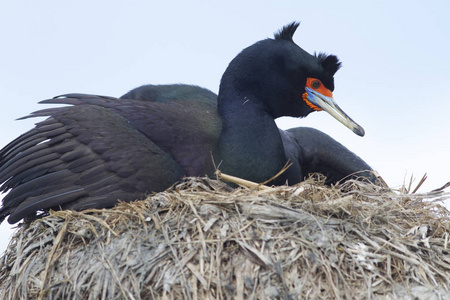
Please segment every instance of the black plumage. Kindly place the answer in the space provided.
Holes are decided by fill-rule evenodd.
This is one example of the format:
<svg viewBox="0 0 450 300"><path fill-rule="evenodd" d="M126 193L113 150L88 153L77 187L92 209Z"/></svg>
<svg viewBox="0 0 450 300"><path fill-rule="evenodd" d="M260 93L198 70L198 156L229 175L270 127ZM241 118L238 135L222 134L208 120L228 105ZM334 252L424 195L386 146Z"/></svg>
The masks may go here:
<svg viewBox="0 0 450 300"><path fill-rule="evenodd" d="M45 109L25 117L47 116L48 118L0 150L0 190L6 192L0 212L0 222L9 215L8 222L13 223L47 209L82 209L111 207L119 200L130 201L143 197L146 193L162 191L185 176L197 176L212 175L214 171L213 157L223 172L257 182L262 182L273 177L289 160L293 165L272 184L295 184L312 172L320 172L327 176L327 182L332 183L357 173L373 181L370 167L357 156L325 134L312 128L299 128L283 131L277 128L274 119L283 116L304 117L315 110L337 110L343 119L337 119L362 136L363 130L330 101L334 85L333 76L341 65L336 56L321 54L317 56L310 55L291 40L299 23L291 23L276 34L274 39L262 40L243 50L229 65L222 78L218 96L203 88L186 85L148 85L137 88L119 98L80 94L69 94L40 102L50 104L70 104L70 106Z"/></svg>

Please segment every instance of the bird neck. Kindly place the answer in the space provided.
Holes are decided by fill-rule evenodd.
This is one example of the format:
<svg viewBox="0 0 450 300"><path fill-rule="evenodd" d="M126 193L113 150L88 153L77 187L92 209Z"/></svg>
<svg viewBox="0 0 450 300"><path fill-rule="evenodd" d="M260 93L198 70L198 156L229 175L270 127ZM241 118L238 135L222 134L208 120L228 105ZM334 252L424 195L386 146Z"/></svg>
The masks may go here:
<svg viewBox="0 0 450 300"><path fill-rule="evenodd" d="M286 157L282 140L277 126L274 120L262 103L249 94L245 95L229 91L226 93L221 93L218 98L218 112L222 122L222 129L219 141L219 147L218 151L221 164L219 168L222 172L256 182L263 182L271 178L281 170L286 162Z"/></svg>

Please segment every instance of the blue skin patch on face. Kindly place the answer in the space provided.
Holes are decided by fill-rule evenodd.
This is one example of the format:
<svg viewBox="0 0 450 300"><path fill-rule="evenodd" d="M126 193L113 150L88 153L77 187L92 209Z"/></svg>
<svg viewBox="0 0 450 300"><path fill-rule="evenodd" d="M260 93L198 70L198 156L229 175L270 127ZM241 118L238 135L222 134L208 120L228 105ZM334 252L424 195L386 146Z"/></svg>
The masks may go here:
<svg viewBox="0 0 450 300"><path fill-rule="evenodd" d="M305 89L307 93L308 97L307 95L308 102L309 101L313 104L319 107L320 109L320 107L317 102L316 99L317 99L316 92L311 89L312 88L306 87Z"/></svg>

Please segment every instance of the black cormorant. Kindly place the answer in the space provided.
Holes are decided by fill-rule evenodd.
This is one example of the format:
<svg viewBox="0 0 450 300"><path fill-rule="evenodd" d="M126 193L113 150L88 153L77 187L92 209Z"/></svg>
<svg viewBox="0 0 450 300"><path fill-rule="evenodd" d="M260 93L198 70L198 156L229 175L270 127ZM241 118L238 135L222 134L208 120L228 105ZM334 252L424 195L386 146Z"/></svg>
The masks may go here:
<svg viewBox="0 0 450 300"><path fill-rule="evenodd" d="M180 85L142 86L119 98L80 94L70 94L43 101L45 103L71 104L71 106L45 109L26 117L44 116L49 117L0 150L0 191L6 192L0 212L0 222L9 215L8 223L14 223L48 209L73 209L104 208L113 206L118 200L131 201L142 197L147 193L162 191L185 176L201 176L214 174L212 155L223 172L256 182L263 182L273 177L288 161L293 164L271 184L297 184L312 172L320 172L327 176L327 182L332 183L356 174L374 181L370 166L343 146L322 132L311 128L296 128L284 131L277 127L275 119L282 116L304 117L314 111L325 110L357 134L364 135L363 129L346 115L333 101L334 75L341 65L336 55L310 55L291 40L299 23L292 23L282 28L273 39L262 40L245 49L232 60L222 77L218 96L207 90L196 86Z"/></svg>

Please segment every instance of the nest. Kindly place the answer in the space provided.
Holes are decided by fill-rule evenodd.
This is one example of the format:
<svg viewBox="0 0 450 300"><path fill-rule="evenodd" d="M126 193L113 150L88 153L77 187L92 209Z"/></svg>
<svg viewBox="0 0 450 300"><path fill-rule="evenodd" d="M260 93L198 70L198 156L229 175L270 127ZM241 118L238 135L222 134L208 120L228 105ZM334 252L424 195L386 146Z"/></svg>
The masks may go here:
<svg viewBox="0 0 450 300"><path fill-rule="evenodd" d="M7 250L0 258L0 298L5 299L395 299L450 298L450 251L449 247L450 213L437 202L449 196L441 191L424 194L408 194L357 181L350 181L338 186L326 187L320 179L310 179L292 187L285 186L261 190L244 188L232 189L222 182L205 178L189 178L166 191L132 203L121 203L112 209L83 211L56 211L27 225L23 224L14 235Z"/></svg>

